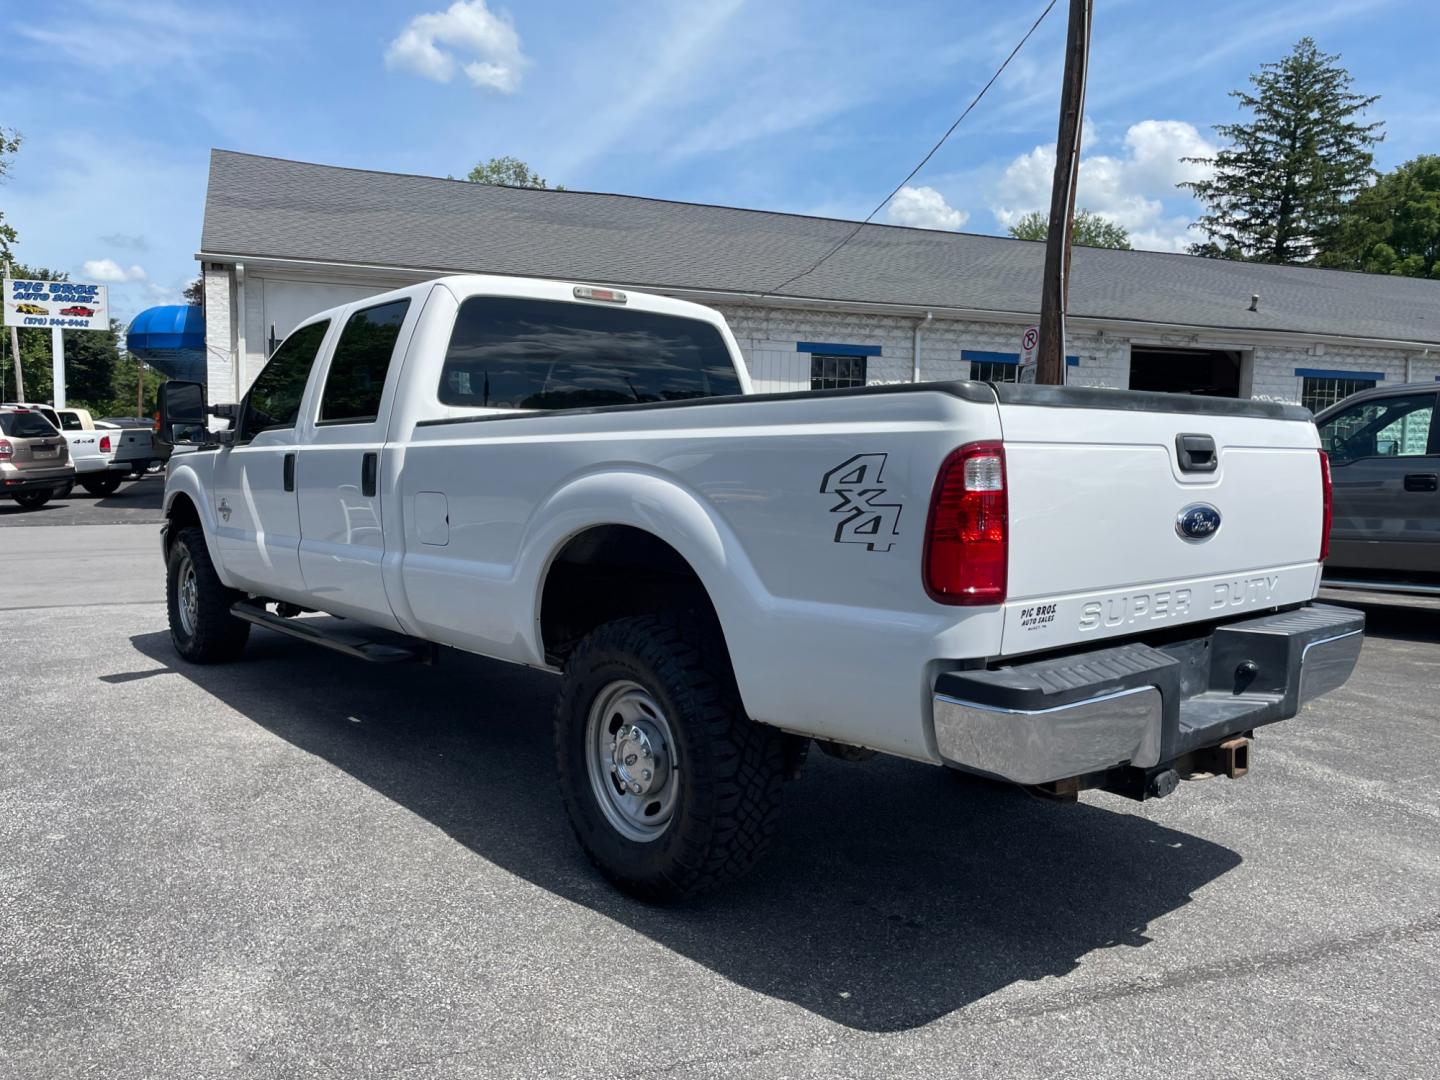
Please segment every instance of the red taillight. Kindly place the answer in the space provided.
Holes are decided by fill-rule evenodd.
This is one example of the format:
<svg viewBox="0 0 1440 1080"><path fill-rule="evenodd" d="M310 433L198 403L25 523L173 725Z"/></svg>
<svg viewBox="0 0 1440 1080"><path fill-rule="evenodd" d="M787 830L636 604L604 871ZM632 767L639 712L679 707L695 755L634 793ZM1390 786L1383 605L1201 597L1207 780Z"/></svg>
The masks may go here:
<svg viewBox="0 0 1440 1080"><path fill-rule="evenodd" d="M1328 557L1333 514L1332 505L1332 485L1331 472L1327 453L1323 450L1319 450L1323 505L1322 518L1322 531L1319 561L1324 562Z"/></svg>
<svg viewBox="0 0 1440 1080"><path fill-rule="evenodd" d="M0 439L0 459L8 460L12 458L14 453L13 445L8 440Z"/></svg>
<svg viewBox="0 0 1440 1080"><path fill-rule="evenodd" d="M101 437L99 444L100 451L107 453L111 452L112 446L110 436L106 435Z"/></svg>
<svg viewBox="0 0 1440 1080"><path fill-rule="evenodd" d="M927 526L924 557L924 583L929 596L937 602L953 605L986 605L1002 603L1006 599L1008 552L1008 506L1003 446L996 441L969 444L953 452L942 465L936 480Z"/></svg>

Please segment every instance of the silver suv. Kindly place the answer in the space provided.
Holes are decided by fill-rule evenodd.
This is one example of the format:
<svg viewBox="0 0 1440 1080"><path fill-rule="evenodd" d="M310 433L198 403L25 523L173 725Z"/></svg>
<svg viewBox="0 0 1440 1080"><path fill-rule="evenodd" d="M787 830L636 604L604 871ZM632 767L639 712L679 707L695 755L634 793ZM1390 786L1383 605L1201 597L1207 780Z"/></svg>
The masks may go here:
<svg viewBox="0 0 1440 1080"><path fill-rule="evenodd" d="M0 498L9 498L26 508L36 508L48 502L57 489L73 483L75 475L66 441L56 428L39 412L21 408L0 407Z"/></svg>

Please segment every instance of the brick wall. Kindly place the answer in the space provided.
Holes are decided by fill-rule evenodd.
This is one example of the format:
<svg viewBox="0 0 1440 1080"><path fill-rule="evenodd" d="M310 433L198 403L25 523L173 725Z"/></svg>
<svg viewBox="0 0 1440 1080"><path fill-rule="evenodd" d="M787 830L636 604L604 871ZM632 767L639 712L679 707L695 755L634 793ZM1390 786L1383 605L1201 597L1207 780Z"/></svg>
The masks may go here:
<svg viewBox="0 0 1440 1080"><path fill-rule="evenodd" d="M906 317L717 304L729 323L748 365L758 393L809 387L809 355L796 350L798 341L881 347L881 354L868 359L867 376L870 383L907 382L912 376L915 319ZM1249 390L1256 399L1299 403L1304 380L1294 374L1297 368L1384 373L1386 383L1405 381L1407 355L1413 381L1430 381L1440 376L1440 349L1428 356L1391 349L1321 345L1302 347L1256 345L1250 351ZM935 319L921 326L921 380L969 378L969 364L962 357L963 350L1018 354L1023 326L1011 323ZM1067 343L1067 353L1080 361L1066 371L1070 385L1127 389L1129 382L1130 337L1109 333L1074 334ZM1222 333L1215 341L1194 340L1193 347L1236 348L1234 336Z"/></svg>
<svg viewBox="0 0 1440 1080"><path fill-rule="evenodd" d="M207 395L212 403L235 402L233 319L231 287L231 274L228 268L212 269L207 263L203 273L206 322Z"/></svg>

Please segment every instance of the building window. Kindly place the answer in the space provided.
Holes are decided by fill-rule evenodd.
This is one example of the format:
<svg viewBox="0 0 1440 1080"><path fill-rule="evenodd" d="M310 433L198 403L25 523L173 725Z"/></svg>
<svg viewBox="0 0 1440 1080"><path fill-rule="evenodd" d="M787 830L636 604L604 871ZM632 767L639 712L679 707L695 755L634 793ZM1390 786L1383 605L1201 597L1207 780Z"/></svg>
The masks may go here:
<svg viewBox="0 0 1440 1080"><path fill-rule="evenodd" d="M1313 412L1318 412L1357 392L1374 388L1377 383L1377 379L1327 376L1307 376L1303 377L1302 397L1301 404Z"/></svg>
<svg viewBox="0 0 1440 1080"><path fill-rule="evenodd" d="M811 389L816 390L861 387L866 386L867 370L867 356L843 356L811 355Z"/></svg>
<svg viewBox="0 0 1440 1080"><path fill-rule="evenodd" d="M1015 363L996 361L989 361L971 360L968 379L984 382L1018 382L1019 365Z"/></svg>

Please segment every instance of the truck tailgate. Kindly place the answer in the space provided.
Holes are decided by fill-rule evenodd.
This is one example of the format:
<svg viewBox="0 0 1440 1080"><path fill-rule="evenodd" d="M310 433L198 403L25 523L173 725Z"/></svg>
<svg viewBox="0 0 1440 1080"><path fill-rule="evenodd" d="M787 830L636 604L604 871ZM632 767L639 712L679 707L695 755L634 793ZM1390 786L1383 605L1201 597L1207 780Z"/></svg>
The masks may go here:
<svg viewBox="0 0 1440 1080"><path fill-rule="evenodd" d="M1002 649L1009 655L1264 610L1311 599L1317 590L1323 511L1321 468L1316 429L1302 410L1260 404L1132 393L1128 401L1102 392L1060 391L1066 407L1026 402L1038 388L1024 388L1027 393L1000 393L1010 517L1009 576ZM1213 458L1207 463L1204 448L1213 444Z"/></svg>

